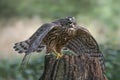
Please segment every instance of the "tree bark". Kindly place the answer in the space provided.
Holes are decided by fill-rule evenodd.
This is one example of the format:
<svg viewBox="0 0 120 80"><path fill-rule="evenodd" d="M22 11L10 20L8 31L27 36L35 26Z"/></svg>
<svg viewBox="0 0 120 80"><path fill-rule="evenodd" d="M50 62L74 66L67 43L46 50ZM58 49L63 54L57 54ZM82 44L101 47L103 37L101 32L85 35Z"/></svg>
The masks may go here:
<svg viewBox="0 0 120 80"><path fill-rule="evenodd" d="M44 71L42 75L39 80L107 80L107 79L104 75L101 69L99 61L97 58L92 58L84 54L84 55L75 56L65 55L61 58L60 59L56 59L55 57L51 55L47 55L45 56Z"/></svg>

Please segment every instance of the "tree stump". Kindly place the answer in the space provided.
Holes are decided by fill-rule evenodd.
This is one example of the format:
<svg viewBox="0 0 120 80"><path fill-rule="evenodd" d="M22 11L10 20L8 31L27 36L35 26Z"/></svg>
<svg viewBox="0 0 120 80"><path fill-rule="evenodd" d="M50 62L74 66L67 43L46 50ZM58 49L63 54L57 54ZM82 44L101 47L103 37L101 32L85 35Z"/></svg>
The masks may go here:
<svg viewBox="0 0 120 80"><path fill-rule="evenodd" d="M96 59L91 58L88 56L84 54L84 55L75 56L65 55L61 58L57 60L54 56L50 55L47 55L45 56L44 71L42 75L39 80L107 80L107 79L104 75L101 69L99 61L96 57Z"/></svg>

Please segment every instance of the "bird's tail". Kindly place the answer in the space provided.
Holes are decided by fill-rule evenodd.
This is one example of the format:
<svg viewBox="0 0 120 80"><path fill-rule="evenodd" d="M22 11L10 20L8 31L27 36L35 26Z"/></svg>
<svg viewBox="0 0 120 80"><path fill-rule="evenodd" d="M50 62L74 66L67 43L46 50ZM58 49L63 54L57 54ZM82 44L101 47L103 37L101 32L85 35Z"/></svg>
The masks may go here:
<svg viewBox="0 0 120 80"><path fill-rule="evenodd" d="M29 48L30 44L30 41L28 40L24 40L26 41L22 41L17 43L16 42L13 48L16 49L14 50L19 52L17 53L26 53Z"/></svg>
<svg viewBox="0 0 120 80"><path fill-rule="evenodd" d="M29 62L31 55L32 54L27 55L29 54L25 54L23 58L21 63L20 68L25 68Z"/></svg>
<svg viewBox="0 0 120 80"><path fill-rule="evenodd" d="M14 48L16 52L17 50L19 54L20 52L20 54L23 53L30 54L28 53L27 53L29 49L31 44L33 44L29 41L31 40L24 40L26 41L22 41L17 43L16 42L13 48ZM45 46L41 44L37 47L39 48L35 48L37 49L33 52L37 51L35 52L41 52Z"/></svg>
<svg viewBox="0 0 120 80"><path fill-rule="evenodd" d="M31 55L29 54L31 53L27 53L29 49L31 44L32 44L29 39L27 40L16 43L15 44L13 48L16 49L14 50L19 52L17 53L21 53L19 54L24 53L25 53L25 54L22 61L21 65L27 64L29 60ZM42 45L37 46L39 47L33 52L37 51L35 52L41 52L45 46L41 44Z"/></svg>

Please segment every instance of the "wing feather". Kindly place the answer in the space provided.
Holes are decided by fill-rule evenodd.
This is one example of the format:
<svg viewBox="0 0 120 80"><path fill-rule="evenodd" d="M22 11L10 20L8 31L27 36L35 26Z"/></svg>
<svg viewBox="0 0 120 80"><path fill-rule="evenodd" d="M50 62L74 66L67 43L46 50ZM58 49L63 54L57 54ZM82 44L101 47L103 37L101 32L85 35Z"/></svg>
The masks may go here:
<svg viewBox="0 0 120 80"><path fill-rule="evenodd" d="M75 37L74 37L70 40L69 40L65 46L68 47L69 45L69 48L71 44L74 48L77 48L75 49L74 49L74 51L78 53L78 55L81 53L87 53L85 52L89 53L93 52L96 53L100 52L99 47L96 41L90 33L84 28L85 29L81 28L77 28L76 30L76 34ZM79 50L77 51L75 51L75 50Z"/></svg>
<svg viewBox="0 0 120 80"><path fill-rule="evenodd" d="M75 37L74 37L70 40L69 40L65 46L66 47L71 50L75 53L76 53L76 55L84 54L85 53L89 54L92 58L96 58L95 57L99 58L100 62L102 66L102 69L104 69L104 59L103 55L100 50L98 44L94 38L93 37L88 30L82 27L78 27L76 30L76 34Z"/></svg>
<svg viewBox="0 0 120 80"><path fill-rule="evenodd" d="M42 42L42 41L44 38L48 33L50 31L55 27L59 26L58 25L54 23L47 23L43 25L28 39L30 39L30 43L31 43L29 48L28 49L26 53L30 53L36 51L34 50L38 50L37 49Z"/></svg>
<svg viewBox="0 0 120 80"><path fill-rule="evenodd" d="M20 49L24 49L20 46L20 48L17 47L19 47L19 43L15 44L18 46L15 46L15 49L18 49L19 52L25 52L25 54L22 61L21 65L22 65L26 64L29 60L30 56L29 54L32 52L37 51L37 52L41 52L45 45L44 46L42 42L44 38L48 33L50 31L55 27L58 27L58 25L54 23L47 23L43 25L29 38L29 39L23 42L25 43L27 41L28 43L27 47L26 45L23 46L26 46L26 49L22 50Z"/></svg>

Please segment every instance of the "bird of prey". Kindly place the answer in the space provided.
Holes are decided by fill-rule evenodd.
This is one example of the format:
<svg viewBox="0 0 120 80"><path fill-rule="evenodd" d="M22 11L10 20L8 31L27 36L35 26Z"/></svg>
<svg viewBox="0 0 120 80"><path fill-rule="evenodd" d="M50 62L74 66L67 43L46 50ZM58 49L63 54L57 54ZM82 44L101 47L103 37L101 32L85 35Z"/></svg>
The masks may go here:
<svg viewBox="0 0 120 80"><path fill-rule="evenodd" d="M102 66L103 68L104 66L104 59L103 54L102 54L96 41L91 34L86 28L79 26L76 22L75 18L73 17L65 17L67 18L63 18L50 23L43 24L30 38L24 41L16 43L14 47L15 50L19 52L17 53L25 53L23 60L24 61L27 55L28 55L32 52L38 52L42 51L43 48L46 47L46 54L48 54L52 52L55 54L57 59L61 58L63 55L64 54L60 51L64 48L62 47L65 47L71 50L77 55L83 54L87 53L89 55L93 58L97 58L99 59Z"/></svg>

